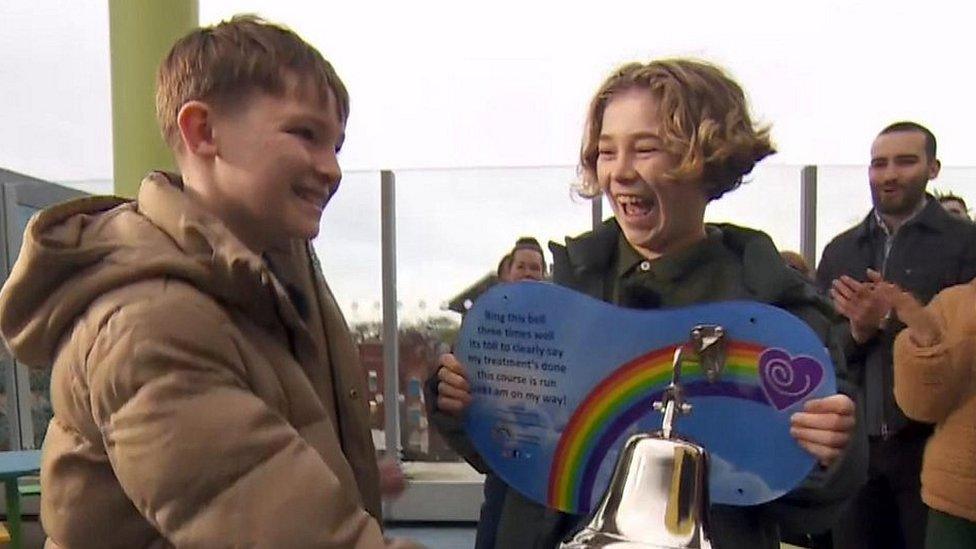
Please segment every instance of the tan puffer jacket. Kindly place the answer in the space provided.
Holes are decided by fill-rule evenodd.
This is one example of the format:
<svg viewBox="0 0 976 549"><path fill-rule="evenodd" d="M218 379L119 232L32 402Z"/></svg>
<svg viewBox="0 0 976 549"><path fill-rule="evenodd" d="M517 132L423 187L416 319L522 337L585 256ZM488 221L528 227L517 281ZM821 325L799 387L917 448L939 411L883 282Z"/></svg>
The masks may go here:
<svg viewBox="0 0 976 549"><path fill-rule="evenodd" d="M268 263L247 249L217 221L197 209L168 177L154 172L143 182L136 202L90 197L42 211L28 226L22 252L0 296L0 331L17 358L34 368L53 368L51 387L54 414L43 446L41 518L51 547L286 547L383 547L376 463L368 426L364 381L346 324L322 278L317 276L307 244L296 242L292 249L269 254Z"/></svg>
<svg viewBox="0 0 976 549"><path fill-rule="evenodd" d="M976 521L976 280L968 284L953 286L942 291L927 306L941 326L943 335L941 343L921 348L910 338L910 329L902 331L894 344L894 389L896 400L907 416L913 419L937 424L934 433L926 444L921 475L923 500L931 508L972 521Z"/></svg>

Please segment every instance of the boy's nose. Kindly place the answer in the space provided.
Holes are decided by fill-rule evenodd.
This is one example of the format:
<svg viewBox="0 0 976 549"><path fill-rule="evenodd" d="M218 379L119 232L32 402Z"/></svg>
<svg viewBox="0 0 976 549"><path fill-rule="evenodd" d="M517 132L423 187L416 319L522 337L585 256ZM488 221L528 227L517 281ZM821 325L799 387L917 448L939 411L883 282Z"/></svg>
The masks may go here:
<svg viewBox="0 0 976 549"><path fill-rule="evenodd" d="M316 156L314 168L321 178L325 179L328 184L335 184L340 181L342 174L341 168L338 162L337 156L333 149L328 149Z"/></svg>
<svg viewBox="0 0 976 549"><path fill-rule="evenodd" d="M612 167L612 172L613 178L619 182L631 182L637 178L637 173L634 164L632 155L625 153L620 153L617 157Z"/></svg>

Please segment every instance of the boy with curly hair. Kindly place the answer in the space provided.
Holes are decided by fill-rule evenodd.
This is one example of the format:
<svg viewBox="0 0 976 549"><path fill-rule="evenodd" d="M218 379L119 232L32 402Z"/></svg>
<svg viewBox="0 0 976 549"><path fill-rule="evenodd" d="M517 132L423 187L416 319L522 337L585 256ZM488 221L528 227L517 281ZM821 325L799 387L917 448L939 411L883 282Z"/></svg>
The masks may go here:
<svg viewBox="0 0 976 549"><path fill-rule="evenodd" d="M728 224L705 224L706 205L739 186L756 163L774 152L767 130L752 123L742 88L715 65L683 58L623 65L604 82L591 101L580 154L581 194L587 197L605 195L615 215L596 230L567 240L565 246L553 244L553 282L621 306L650 309L676 307L734 299L754 300L780 306L806 321L830 348L843 392L807 403L804 411L792 415L792 436L821 463L804 485L776 501L753 507L711 505L709 526L716 548L778 549L782 533L822 531L829 528L844 501L863 482L866 466L865 437L856 427L853 389L843 382L845 371L838 335L842 328L828 303L809 282L784 264L770 238L762 232ZM495 547L553 547L581 524L581 517L549 510L508 489L496 534ZM438 415L460 419L472 399L465 369L453 355L443 355L438 373Z"/></svg>

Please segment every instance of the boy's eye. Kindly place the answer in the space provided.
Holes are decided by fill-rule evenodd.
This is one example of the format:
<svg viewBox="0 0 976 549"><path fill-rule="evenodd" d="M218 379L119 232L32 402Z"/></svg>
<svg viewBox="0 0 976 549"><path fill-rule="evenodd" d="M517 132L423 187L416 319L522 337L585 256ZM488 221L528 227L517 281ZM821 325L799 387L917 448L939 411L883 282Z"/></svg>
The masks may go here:
<svg viewBox="0 0 976 549"><path fill-rule="evenodd" d="M288 130L288 133L292 134L301 138L308 141L315 141L315 135L314 131L309 128L305 127L297 127Z"/></svg>

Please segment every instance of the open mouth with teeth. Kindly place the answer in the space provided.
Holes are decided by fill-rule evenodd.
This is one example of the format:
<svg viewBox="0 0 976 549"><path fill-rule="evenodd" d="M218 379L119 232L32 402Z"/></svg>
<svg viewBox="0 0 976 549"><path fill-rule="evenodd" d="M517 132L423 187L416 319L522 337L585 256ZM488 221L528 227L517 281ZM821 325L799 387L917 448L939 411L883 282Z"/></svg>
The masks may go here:
<svg viewBox="0 0 976 549"><path fill-rule="evenodd" d="M614 200L618 207L618 211L622 213L628 221L635 222L647 221L652 213L656 210L656 200L652 197L627 194L614 195Z"/></svg>
<svg viewBox="0 0 976 549"><path fill-rule="evenodd" d="M308 188L296 188L294 191L297 196L314 207L319 210L323 210L331 195L331 194L328 188L321 192L314 191Z"/></svg>

